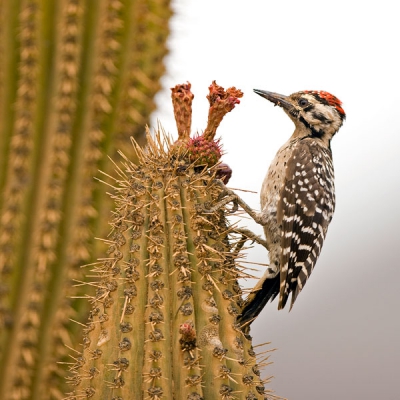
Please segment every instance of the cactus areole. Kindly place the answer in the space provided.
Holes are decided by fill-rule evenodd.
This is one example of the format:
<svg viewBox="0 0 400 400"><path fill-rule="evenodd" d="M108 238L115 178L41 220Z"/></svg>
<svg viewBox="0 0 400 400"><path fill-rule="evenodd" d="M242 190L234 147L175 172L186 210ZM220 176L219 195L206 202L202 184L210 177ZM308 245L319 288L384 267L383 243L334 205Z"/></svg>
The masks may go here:
<svg viewBox="0 0 400 400"><path fill-rule="evenodd" d="M223 189L219 177L223 179L231 173L229 167L222 165L222 178L218 163L221 156L221 145L214 139L217 128L225 114L233 109L243 92L234 88L225 90L213 81L209 95L210 109L207 127L202 135L190 137L192 95L189 83L177 86L171 90L179 137L174 143L160 131L152 138L148 133L148 146L143 151L135 144L139 160L138 166L125 158L124 168L117 167L118 176L115 199L116 207L111 233L105 241L110 245L107 254L94 265L87 267L98 277L92 285L97 289L91 300L92 308L84 330L83 353L72 357L77 361L70 369L70 383L75 386L65 399L98 399L121 400L146 399L208 400L217 399L257 399L274 398L261 379L250 337L244 333L236 322L242 302L241 291L237 281L242 275L238 262L242 242L225 217L229 211L223 207L211 212L213 205L217 204Z"/></svg>

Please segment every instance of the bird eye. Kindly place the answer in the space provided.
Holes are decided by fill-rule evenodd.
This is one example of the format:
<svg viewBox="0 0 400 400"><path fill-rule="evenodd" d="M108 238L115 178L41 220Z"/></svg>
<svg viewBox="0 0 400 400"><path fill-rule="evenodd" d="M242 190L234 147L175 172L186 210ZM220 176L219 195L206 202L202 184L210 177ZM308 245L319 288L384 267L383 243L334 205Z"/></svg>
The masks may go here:
<svg viewBox="0 0 400 400"><path fill-rule="evenodd" d="M307 100L303 98L300 98L298 102L298 103L301 107L305 107L309 104Z"/></svg>

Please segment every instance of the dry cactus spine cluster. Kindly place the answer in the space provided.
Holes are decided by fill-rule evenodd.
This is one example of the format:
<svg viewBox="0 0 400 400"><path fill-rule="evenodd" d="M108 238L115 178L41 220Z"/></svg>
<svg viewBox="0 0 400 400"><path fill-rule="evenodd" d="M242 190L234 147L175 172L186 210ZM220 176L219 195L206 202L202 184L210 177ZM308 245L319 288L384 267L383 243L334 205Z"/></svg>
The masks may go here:
<svg viewBox="0 0 400 400"><path fill-rule="evenodd" d="M160 130L153 139L148 132L148 146L144 151L135 143L139 164L135 165L124 156L124 168L117 167L116 192L114 198L116 205L111 233L105 241L109 244L107 256L87 267L97 279L90 284L96 288L88 321L84 328L83 351L72 354L69 381L74 387L67 395L68 400L87 399L180 399L188 400L233 399L271 399L276 397L264 387L259 368L268 357L258 363L249 335L245 334L236 322L242 303L241 290L237 279L243 275L237 263L244 241L227 221L228 208L209 211L220 199L223 189L217 176L220 164L198 163L190 151L192 140L190 136L191 101L190 84L175 86L172 95L179 136L175 144ZM207 129L201 137L209 143L213 143L216 130L224 115L234 107L242 93L234 88L225 90L214 82L210 87L210 111Z"/></svg>

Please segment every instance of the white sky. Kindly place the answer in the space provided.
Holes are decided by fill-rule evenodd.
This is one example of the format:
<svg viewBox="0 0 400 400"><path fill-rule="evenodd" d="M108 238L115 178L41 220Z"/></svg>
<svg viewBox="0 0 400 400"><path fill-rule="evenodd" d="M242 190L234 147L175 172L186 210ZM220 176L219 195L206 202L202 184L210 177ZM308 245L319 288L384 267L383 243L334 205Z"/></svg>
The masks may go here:
<svg viewBox="0 0 400 400"><path fill-rule="evenodd" d="M293 124L281 110L251 91L255 88L288 94L301 90L326 90L340 98L348 118L332 143L336 177L337 208L320 258L311 278L297 300L292 312L278 311L276 301L266 307L252 330L255 343L270 341L278 350L271 356L274 363L264 373L276 376L271 385L279 395L295 400L355 400L400 400L399 376L400 372L400 273L398 260L400 215L399 207L400 171L398 160L400 140L398 96L400 92L400 21L396 3L392 1L298 1L174 0L173 5L176 14L171 24L170 54L167 60L167 73L163 80L164 90L157 98L159 108L153 115L153 127L158 118L169 133L176 133L169 88L178 83L190 81L195 95L192 130L203 130L206 126L208 103L205 97L212 79L224 87L235 86L245 92L242 101L223 121L218 131L226 153L224 159L234 171L229 186L259 192L263 178L276 151L293 132ZM249 261L267 262L265 251L257 248L250 253ZM259 208L258 194L244 194L244 198L254 208ZM250 228L261 234L263 229L251 223Z"/></svg>

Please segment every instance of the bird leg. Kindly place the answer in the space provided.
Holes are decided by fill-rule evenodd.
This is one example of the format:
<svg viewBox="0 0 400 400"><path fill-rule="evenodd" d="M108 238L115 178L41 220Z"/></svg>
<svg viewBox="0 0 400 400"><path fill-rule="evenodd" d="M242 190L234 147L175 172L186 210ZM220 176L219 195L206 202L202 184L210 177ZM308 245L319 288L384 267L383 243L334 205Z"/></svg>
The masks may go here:
<svg viewBox="0 0 400 400"><path fill-rule="evenodd" d="M253 242L255 242L261 245L267 249L267 251L269 251L267 241L263 239L258 235L257 235L251 231L245 228L237 228L236 227L235 232L242 234L242 238L247 240L244 241L250 240Z"/></svg>
<svg viewBox="0 0 400 400"><path fill-rule="evenodd" d="M268 250L268 246L266 241L259 236L255 234L251 231L247 229L243 228L237 228L233 231L242 235L241 239L238 241L234 249L233 253L236 257L238 255L240 251L243 247L246 241L251 240L253 244L255 242L256 242L264 247Z"/></svg>
<svg viewBox="0 0 400 400"><path fill-rule="evenodd" d="M254 211L249 205L234 192L230 189L226 187L224 183L220 180L216 180L217 184L221 187L222 191L220 195L221 200L215 206L210 209L204 211L211 213L215 212L227 204L231 202L233 203L233 209L231 210L231 214L237 211L239 206L257 223L261 225L265 225L264 219L262 213Z"/></svg>
<svg viewBox="0 0 400 400"><path fill-rule="evenodd" d="M204 211L207 213L213 213L217 211L222 207L231 202L233 203L233 207L230 213L235 213L238 209L239 205L256 223L263 225L263 218L262 214L255 211L243 200L235 193L230 189L228 189L222 181L218 179L217 183L222 189L220 196L221 200L213 207ZM269 252L267 241L263 239L258 235L247 229L243 228L238 228L234 230L238 233L242 234L241 248L248 239L259 244L266 248Z"/></svg>

